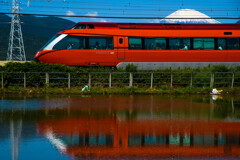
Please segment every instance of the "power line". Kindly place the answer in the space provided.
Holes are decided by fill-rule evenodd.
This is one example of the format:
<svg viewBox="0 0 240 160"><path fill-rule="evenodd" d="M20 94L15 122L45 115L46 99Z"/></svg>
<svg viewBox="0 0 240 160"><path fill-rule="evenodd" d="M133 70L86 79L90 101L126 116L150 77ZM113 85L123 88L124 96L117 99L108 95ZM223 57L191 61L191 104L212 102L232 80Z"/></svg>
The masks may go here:
<svg viewBox="0 0 240 160"><path fill-rule="evenodd" d="M67 3L75 3L86 4L91 5L93 3L89 3L89 1L84 2L82 1L66 0L60 0L56 1L52 0L30 0L33 2L38 2L55 3L60 3L58 2ZM178 2L181 3L188 3L188 5L190 1L190 5L192 3L196 4L198 1L194 1L190 0L188 2L185 0L186 1L174 0L170 0L172 1L167 0L163 1L165 0L158 1L160 0L156 0L157 2L164 3L172 3L174 4ZM94 3L101 4L113 4L117 5L115 4L129 5L129 6L134 4L135 3L129 2L115 2L115 1L112 3L105 2L101 1L94 1ZM155 0L148 0L147 3L143 3L139 2L136 4L145 5L156 5L156 2L150 3L148 3ZM234 3L234 4L237 2L226 1L228 2L220 2L223 4L230 4ZM198 3L202 3L202 1L199 1L200 2Z"/></svg>
<svg viewBox="0 0 240 160"><path fill-rule="evenodd" d="M137 13L133 13L119 12L115 12L110 14L113 16L143 16L148 17L146 16L156 17L160 17L159 13L155 13L149 14L151 13L145 13L143 12L139 14ZM46 11L37 11L37 12L34 10L25 10L25 12L21 14L27 13L25 14L44 14L44 12L47 16L48 14L48 12ZM83 12L74 12L74 14L79 15L83 15L94 14L94 12L87 12L89 13ZM60 11L55 11L53 14L53 11L51 15L58 15L64 13ZM109 15L109 13L107 12L98 12L98 16L99 14L102 15ZM212 15L214 14L210 15L212 16L219 17L223 17L223 15L217 14ZM230 17L235 15L233 14L227 14L229 15L225 18ZM188 16L194 16L196 15L188 14ZM66 13L67 15L67 12Z"/></svg>
<svg viewBox="0 0 240 160"><path fill-rule="evenodd" d="M113 15L122 15L141 16L139 15L143 16L141 15L148 16L157 16L158 18L159 14L160 13L151 13L153 14L147 13L135 13L131 14L133 13L119 12L113 12L115 13L111 13ZM32 14L37 14L41 13L41 14L45 13L48 14L48 12L46 11L39 11L38 9L37 13L35 10L27 9L29 10L24 10L25 13L29 13L30 12ZM76 14L81 14L85 15L88 13L84 12L73 12ZM63 13L62 11L54 11L54 13L52 12L54 14L58 14L56 15ZM109 13L107 12L98 12L98 14L102 14L103 15L107 14L108 15ZM222 15L214 14L215 16L222 17ZM229 14L228 16L235 15L233 14ZM191 16L191 14L188 15ZM6 8L5 10L7 10Z"/></svg>
<svg viewBox="0 0 240 160"><path fill-rule="evenodd" d="M149 11L153 12L155 11L159 12L164 11L177 11L174 9L161 9L163 8L155 9L138 8L99 8L101 7L95 8L91 8L87 7L89 8L81 7L66 7L50 6L42 6L44 5L39 6L35 5L31 5L31 7L36 8L51 8L68 9L75 10L75 9L92 10L99 10L116 11L129 11L127 10L132 11ZM219 11L233 11L240 12L240 9L239 11L236 7L236 9L229 9L231 10L223 9L202 9L202 10L200 9L199 11L210 11L214 12Z"/></svg>
<svg viewBox="0 0 240 160"><path fill-rule="evenodd" d="M92 8L86 7L88 8L80 7L68 7L50 6L45 6L31 5L31 8L39 8L40 10L35 11L36 13L34 14L39 14L39 12L46 13L47 15L49 11L43 12L42 10L48 9L50 8L59 9L74 10L97 10L99 14L101 10L102 11L106 11L110 13L100 13L103 14L108 14L106 15L113 14L111 15L115 14L119 15L117 17L120 15L138 15L153 16L161 17L160 13L162 14L165 12L172 11L176 11L176 9L154 9L150 9L132 8L122 8L124 9L118 8ZM209 15L217 17L220 17L231 18L231 16L236 16L236 13L240 12L240 9L239 11L237 7L236 9L202 9L197 11L209 11L212 13L207 15ZM33 11L29 11L29 8L26 8L21 10L26 14L29 12L35 12ZM142 14L133 14L129 11L139 11L137 10L141 11ZM216 12L223 12L224 10L224 14L216 14ZM61 12L56 12L56 9L53 14L54 14L63 13ZM77 13L86 15L87 13ZM6 9L1 9L4 10L8 10ZM79 11L75 11L73 12L77 12ZM224 18L220 18L218 19L222 19Z"/></svg>
<svg viewBox="0 0 240 160"><path fill-rule="evenodd" d="M136 7L136 6L131 5L134 4L129 2L129 6L127 5L123 5L127 7L121 8L107 8L106 9L105 4L115 4L113 5L119 7L119 5L114 5L117 4L121 4L119 3L109 3L101 2L101 4L105 8L101 8L101 6L95 7L74 7L56 6L54 3L54 6L46 6L42 4L41 6L37 5L31 5L31 8L39 8L39 10L35 12L37 13L35 14L39 14L39 12L44 12L40 10L45 10L50 8L59 9L74 10L74 12L79 12L75 10L95 10L100 14L101 11L105 11L110 13L103 13L108 15L110 14L125 15L136 15L155 16L155 15L160 17L162 16L158 14L164 14L164 12L175 11L176 11L176 7L175 9L167 8L163 8L163 6L159 7L154 6L154 9L147 9L145 5L140 7L145 7L143 8L138 8L141 6ZM238 8L234 9L209 9L203 8L205 9L198 9L198 11L205 12L212 12L207 15L218 17L229 17L234 16L234 17L240 13L240 11ZM37 0L32 0L30 1L40 2L44 2L49 4L54 2L55 3L59 3L59 1L41 0L35 1ZM85 4L89 2L83 2L66 0L62 3L72 3L70 2L79 3ZM29 7L21 10L25 12L24 13L32 12L33 14L33 11L29 11ZM133 14L129 11L134 11L134 13L137 11L142 11L139 13L145 13L143 14ZM55 9L54 13L51 10L51 13L59 15L58 14ZM87 6L92 5L96 3L91 3ZM47 11L43 13L50 14ZM216 14L216 12L221 12L218 14ZM222 12L224 12L224 14L219 14ZM0 1L1 2L7 2L5 1ZM87 14L81 13L77 13L80 14ZM98 2L96 5L99 4ZM2 9L5 10L7 9Z"/></svg>
<svg viewBox="0 0 240 160"><path fill-rule="evenodd" d="M149 8L149 7L145 5L151 5L151 8L161 7L162 8L169 8L169 3L173 2L172 1L168 1L168 4L164 4L168 6L163 7L165 6L162 4L148 4L142 3L142 5L138 3L136 5L133 3L125 3L127 4L119 3L115 3L117 2L111 3L101 2L97 3L97 2L92 3L86 2L72 1L68 1L66 0L64 3L62 0L63 4L73 4L71 3L86 4L88 6L101 6L105 8L107 7L105 6L120 7L133 8L137 8L142 7L144 9ZM31 2L45 2L45 3L41 3L41 6L38 7L48 7L50 6L45 6L46 3L49 4L55 3L55 4L53 4L56 8L56 3L60 4L56 1L47 1L45 0L41 1L37 1L31 0ZM214 4L215 8L216 6L220 6L224 7L224 10L227 6L227 5L223 3L221 4L217 3L219 4ZM5 1L0 1L0 3L3 2L7 2ZM231 9L232 11L232 6L228 9ZM239 7L235 9L238 10L239 10ZM119 4L123 4L124 5L119 5ZM212 9L207 9L210 10L214 10ZM57 8L61 8L63 7L59 7ZM196 4L196 2L193 3ZM73 7L68 7L71 8ZM205 6L204 9L206 8ZM75 4L74 6L76 6ZM108 7L107 9L109 9Z"/></svg>
<svg viewBox="0 0 240 160"><path fill-rule="evenodd" d="M162 6L158 7L157 5L153 7L149 8L145 6L133 6L122 8L106 8L106 6L102 4L102 9L101 6L97 5L99 7L76 7L62 6L58 6L54 5L54 6L47 5L40 4L42 5L31 5L31 8L43 8L48 9L48 8L71 9L82 9L103 10L107 10L111 11L118 10L131 10L136 11L134 10L149 11L176 11L176 7L175 7L171 9L171 7L166 7ZM238 8L232 8L226 9L227 6L226 5L222 5L225 7L222 9L218 9L206 8L200 9L202 8L195 8L198 9L200 11L213 11L211 12L220 11L231 11L240 12L240 9ZM115 5L114 5L116 7L120 7ZM88 6L90 6L89 4Z"/></svg>
<svg viewBox="0 0 240 160"><path fill-rule="evenodd" d="M25 15L40 16L57 17L71 17L88 18L104 18L109 19L107 18L116 19L240 19L240 17L214 17L208 18L204 17L200 18L202 17L194 18L177 18L161 17L138 17L122 16L96 16L80 15L65 15L57 14L59 15L55 14L37 14L23 13L19 13L19 15ZM1 14L11 14L16 15L16 13L10 13L4 12L6 13L0 13Z"/></svg>

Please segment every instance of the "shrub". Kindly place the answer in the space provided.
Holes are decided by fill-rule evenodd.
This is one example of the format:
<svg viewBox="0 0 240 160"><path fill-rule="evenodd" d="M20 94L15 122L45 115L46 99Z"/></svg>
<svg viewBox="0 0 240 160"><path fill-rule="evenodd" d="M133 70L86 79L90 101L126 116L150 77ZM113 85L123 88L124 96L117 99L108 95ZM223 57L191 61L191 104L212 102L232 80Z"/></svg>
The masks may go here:
<svg viewBox="0 0 240 160"><path fill-rule="evenodd" d="M213 72L228 72L229 71L228 67L221 65L216 65L212 67L211 70Z"/></svg>
<svg viewBox="0 0 240 160"><path fill-rule="evenodd" d="M136 66L132 64L129 64L127 65L125 70L127 71L125 72L137 72L137 66Z"/></svg>

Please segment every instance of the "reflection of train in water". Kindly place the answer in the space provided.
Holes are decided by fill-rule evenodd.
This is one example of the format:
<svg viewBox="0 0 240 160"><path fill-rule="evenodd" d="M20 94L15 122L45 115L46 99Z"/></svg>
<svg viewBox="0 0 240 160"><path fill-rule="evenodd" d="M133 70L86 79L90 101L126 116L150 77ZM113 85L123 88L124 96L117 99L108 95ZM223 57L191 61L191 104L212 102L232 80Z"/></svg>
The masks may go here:
<svg viewBox="0 0 240 160"><path fill-rule="evenodd" d="M240 38L240 24L146 24L124 23L89 23L85 22L76 24L73 28L66 30L60 32L41 49L35 56L35 60L45 63L54 63L65 64L71 66L112 66L123 67L130 63L137 65L139 69L153 69L161 67L170 67L174 68L179 67L195 67L220 64L227 65L238 65L240 62Z"/></svg>
<svg viewBox="0 0 240 160"><path fill-rule="evenodd" d="M240 157L240 133L239 122L212 121L193 121L173 120L149 119L127 120L120 120L114 116L113 117L99 118L82 117L78 118L55 119L40 121L37 126L39 133L46 135L55 146L62 151L75 157L115 158L124 157L143 157L147 158L182 157L221 157L225 156Z"/></svg>

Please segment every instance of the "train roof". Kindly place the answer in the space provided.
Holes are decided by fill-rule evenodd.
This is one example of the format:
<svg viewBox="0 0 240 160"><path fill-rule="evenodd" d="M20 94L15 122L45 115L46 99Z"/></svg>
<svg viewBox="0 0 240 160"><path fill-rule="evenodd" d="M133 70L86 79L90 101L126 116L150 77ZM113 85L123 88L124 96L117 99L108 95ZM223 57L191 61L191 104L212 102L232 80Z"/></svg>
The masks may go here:
<svg viewBox="0 0 240 160"><path fill-rule="evenodd" d="M83 25L89 25L94 26L94 29L178 29L196 29L194 30L203 29L209 29L216 30L227 29L240 30L240 24L179 24L161 23L120 23L102 22L80 22L76 24L72 29L74 29L79 28L76 26Z"/></svg>

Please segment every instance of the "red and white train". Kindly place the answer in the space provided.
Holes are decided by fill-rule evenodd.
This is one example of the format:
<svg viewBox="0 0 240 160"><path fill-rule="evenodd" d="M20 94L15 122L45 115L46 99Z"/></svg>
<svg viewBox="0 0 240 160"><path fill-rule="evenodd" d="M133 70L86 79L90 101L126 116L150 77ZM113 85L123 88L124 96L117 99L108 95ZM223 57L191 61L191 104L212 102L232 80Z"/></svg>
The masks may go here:
<svg viewBox="0 0 240 160"><path fill-rule="evenodd" d="M158 24L136 23L104 23L82 22L69 29L61 31L46 44L35 56L35 60L43 63L64 64L70 66L109 66L124 67L128 64L134 64L140 69L146 69L148 70L160 68L179 68L189 67L194 68L212 65L220 65L235 66L240 64L240 24Z"/></svg>

